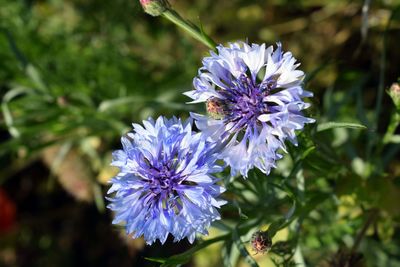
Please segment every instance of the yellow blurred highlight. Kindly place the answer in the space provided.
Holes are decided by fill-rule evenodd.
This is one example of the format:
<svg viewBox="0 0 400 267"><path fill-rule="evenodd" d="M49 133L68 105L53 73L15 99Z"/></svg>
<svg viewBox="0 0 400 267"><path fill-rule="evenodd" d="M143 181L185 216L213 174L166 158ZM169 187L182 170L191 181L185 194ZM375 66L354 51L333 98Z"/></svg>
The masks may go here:
<svg viewBox="0 0 400 267"><path fill-rule="evenodd" d="M111 178L117 175L119 171L117 167L109 166L105 166L104 169L103 167L97 177L97 181L102 184L106 186L111 179Z"/></svg>
<svg viewBox="0 0 400 267"><path fill-rule="evenodd" d="M221 253L223 242L217 242L199 251L199 252L195 254L193 259L194 263L194 266L198 267L202 267L219 266L221 262ZM225 233L216 228L213 227L209 229L209 234L208 236L204 236L204 240L212 239L213 238L221 235Z"/></svg>
<svg viewBox="0 0 400 267"><path fill-rule="evenodd" d="M111 178L117 175L119 171L120 170L116 167L110 165L110 164L112 160L112 155L113 154L109 153L108 154L104 156L103 163L99 173L97 177L97 180L100 184L107 185Z"/></svg>
<svg viewBox="0 0 400 267"><path fill-rule="evenodd" d="M349 217L352 219L356 218L362 214L362 211L359 206L357 206L356 196L354 194L352 195L344 195L339 198L341 204L338 207L338 214L340 218L347 217ZM348 218L346 218L346 223L347 221Z"/></svg>
<svg viewBox="0 0 400 267"><path fill-rule="evenodd" d="M255 21L260 20L263 18L264 14L264 12L262 8L258 5L257 5L253 4L255 5L250 5L239 9L237 15L240 20L247 21L252 20L250 21Z"/></svg>

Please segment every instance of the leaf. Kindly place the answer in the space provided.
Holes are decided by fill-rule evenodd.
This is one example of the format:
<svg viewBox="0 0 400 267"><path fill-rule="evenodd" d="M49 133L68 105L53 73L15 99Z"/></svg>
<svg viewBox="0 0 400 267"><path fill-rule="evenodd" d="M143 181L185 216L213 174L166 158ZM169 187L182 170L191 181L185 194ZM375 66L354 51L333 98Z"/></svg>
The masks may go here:
<svg viewBox="0 0 400 267"><path fill-rule="evenodd" d="M317 148L314 146L312 146L310 147L305 150L304 151L302 154L301 159L303 160Z"/></svg>
<svg viewBox="0 0 400 267"><path fill-rule="evenodd" d="M233 201L233 205L237 208L239 216L242 219L248 219L249 217L247 215L243 213L241 208L238 202L234 199Z"/></svg>
<svg viewBox="0 0 400 267"><path fill-rule="evenodd" d="M30 89L23 87L17 87L8 91L3 97L2 103L1 106L5 122L8 129L10 133L13 137L17 138L21 135L19 131L14 125L14 120L11 112L8 105L9 102L20 95L24 94L28 94L32 91Z"/></svg>
<svg viewBox="0 0 400 267"><path fill-rule="evenodd" d="M6 37L9 44L11 50L16 58L20 63L23 68L25 68L28 63L28 62L24 54L22 53L21 52L16 44L15 40L12 35L11 32L4 28L0 28L2 29Z"/></svg>
<svg viewBox="0 0 400 267"><path fill-rule="evenodd" d="M221 221L215 221L212 223L212 227L214 227L222 231L226 232L228 231L229 233L232 229L231 227Z"/></svg>
<svg viewBox="0 0 400 267"><path fill-rule="evenodd" d="M146 257L144 257L146 260L159 263L165 263L166 259L164 258L147 257Z"/></svg>
<svg viewBox="0 0 400 267"><path fill-rule="evenodd" d="M322 193L312 197L306 201L305 200L306 205L298 209L296 209L296 201L293 201L293 204L285 216L285 217L273 222L269 227L267 231L268 231L269 237L272 239L278 231L289 226L294 220L300 217L305 217L308 213L314 209L321 203L327 199L330 195L329 193Z"/></svg>
<svg viewBox="0 0 400 267"><path fill-rule="evenodd" d="M293 205L292 206L289 210L285 216L286 221L287 220L291 219L296 209L296 203L297 202L293 201Z"/></svg>
<svg viewBox="0 0 400 267"><path fill-rule="evenodd" d="M7 29L4 29L4 32L8 41L10 47L15 56L25 71L27 76L30 78L33 83L40 91L44 92L48 91L48 87L47 86L43 80L39 71L30 63L28 61L26 57L21 51L18 47L13 36L12 35Z"/></svg>
<svg viewBox="0 0 400 267"><path fill-rule="evenodd" d="M14 127L14 121L12 115L6 102L4 102L1 104L2 112L4 117L5 123L7 127L10 134L15 138L21 137L19 136L21 135L20 133L16 127Z"/></svg>
<svg viewBox="0 0 400 267"><path fill-rule="evenodd" d="M42 78L40 73L32 64L28 64L25 69L26 73L33 83L37 89L38 89L43 92L49 91L48 90L47 86L45 83Z"/></svg>
<svg viewBox="0 0 400 267"><path fill-rule="evenodd" d="M140 103L142 103L146 101L147 100L142 97L144 96L129 96L131 97L115 98L117 99L106 100L102 101L99 106L98 109L100 112L104 112L115 107L131 104Z"/></svg>
<svg viewBox="0 0 400 267"><path fill-rule="evenodd" d="M345 122L325 122L327 123L322 123L317 126L317 132L320 132L332 129L339 128L359 129L363 130L367 129L367 127L363 125L355 123Z"/></svg>
<svg viewBox="0 0 400 267"><path fill-rule="evenodd" d="M172 109L183 110L189 110L189 107L187 105L173 102L169 100L157 99L148 99L142 96L133 96L129 97L125 97L102 101L99 106L98 109L100 112L104 112L113 111L112 109L118 108L124 106L128 106L131 104L141 105L143 104L155 106L156 108L163 107Z"/></svg>

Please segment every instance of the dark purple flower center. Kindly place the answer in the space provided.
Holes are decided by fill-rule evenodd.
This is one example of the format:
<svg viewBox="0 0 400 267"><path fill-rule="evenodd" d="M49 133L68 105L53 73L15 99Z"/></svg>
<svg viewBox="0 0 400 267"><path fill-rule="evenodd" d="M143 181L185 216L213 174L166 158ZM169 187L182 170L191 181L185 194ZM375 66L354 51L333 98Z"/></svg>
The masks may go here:
<svg viewBox="0 0 400 267"><path fill-rule="evenodd" d="M152 199L149 205L154 205L158 199L162 201L163 208L167 208L172 210L175 214L179 214L182 208L182 204L180 200L179 187L181 185L191 185L196 184L191 182L185 181L186 176L182 176L180 172L176 172L171 161L170 163L164 164L160 167L149 166L149 170L147 174L148 180L147 179L148 184L147 188L151 193L147 195L148 200Z"/></svg>
<svg viewBox="0 0 400 267"><path fill-rule="evenodd" d="M142 196L144 205L150 205L148 206L158 205L160 199L161 200L163 208L172 210L175 214L179 214L182 208L182 204L179 200L180 196L178 192L179 185L186 184L185 179L186 177L179 172L176 172L176 166L177 158L173 157L171 160L165 159L155 162L153 162L143 157L141 172L141 175L146 183L144 187Z"/></svg>
<svg viewBox="0 0 400 267"><path fill-rule="evenodd" d="M223 97L225 99L219 99L215 101L223 111L223 119L227 122L231 122L235 124L231 130L238 131L249 125L254 125L258 123L257 117L268 112L269 108L264 99L271 91L276 88L276 79L269 79L263 83L258 83L248 76L244 74L239 79L235 80L230 88L226 90L220 90L219 92Z"/></svg>
<svg viewBox="0 0 400 267"><path fill-rule="evenodd" d="M161 193L168 195L173 192L174 189L178 182L182 180L180 175L175 173L175 171L171 170L169 166L164 165L159 168L155 167L151 167L149 171L149 178L150 188L149 188L153 193L157 195Z"/></svg>

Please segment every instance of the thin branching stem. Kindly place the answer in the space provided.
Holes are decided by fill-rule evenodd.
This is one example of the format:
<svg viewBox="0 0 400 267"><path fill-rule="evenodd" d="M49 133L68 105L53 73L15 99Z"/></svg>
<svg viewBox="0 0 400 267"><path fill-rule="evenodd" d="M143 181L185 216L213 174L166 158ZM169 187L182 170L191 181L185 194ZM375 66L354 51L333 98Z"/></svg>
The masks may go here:
<svg viewBox="0 0 400 267"><path fill-rule="evenodd" d="M378 213L378 210L376 209L372 209L369 213L369 215L365 223L357 236L355 241L351 250L351 254L349 255L353 255L358 249L364 236L370 225L374 222L377 217Z"/></svg>
<svg viewBox="0 0 400 267"><path fill-rule="evenodd" d="M211 37L204 33L204 31L189 21L186 20L181 17L176 11L169 8L163 13L163 17L164 17L172 22L187 32L194 38L201 42L211 49L215 50L216 46L217 46L216 42L213 41Z"/></svg>

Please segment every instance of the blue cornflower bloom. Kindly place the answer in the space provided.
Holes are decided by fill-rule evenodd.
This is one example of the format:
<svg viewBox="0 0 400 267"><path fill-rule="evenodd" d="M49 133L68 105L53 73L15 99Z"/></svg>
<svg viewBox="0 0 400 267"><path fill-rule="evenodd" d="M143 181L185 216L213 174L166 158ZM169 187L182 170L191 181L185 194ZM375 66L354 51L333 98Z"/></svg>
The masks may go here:
<svg viewBox="0 0 400 267"><path fill-rule="evenodd" d="M115 212L114 224L124 222L128 234L133 234L134 239L142 235L147 243L152 245L158 238L162 244L166 241L168 234L172 235L176 241L186 238L192 243L195 238L196 233L207 234L207 229L212 221L221 219L217 209L226 202L217 197L225 190L220 186L216 184L217 179L211 174L222 171L222 167L216 164L215 144L204 139L201 133L192 132L192 125L190 120L183 122L177 118L168 119L161 117L155 121L151 119L143 122L144 127L138 124L133 124L134 131L121 138L123 150L118 150L113 153L112 165L119 167L120 171L111 181L112 185L108 193L114 193L114 197L108 199L112 202L107 206Z"/></svg>
<svg viewBox="0 0 400 267"><path fill-rule="evenodd" d="M198 128L211 138L227 143L220 155L231 168L232 175L239 173L246 177L249 170L255 166L268 175L271 168L275 166L275 161L282 157L276 151L281 148L285 151L284 141L287 139L297 146L295 130L303 129L305 123L313 123L314 119L304 117L301 111L309 107L308 103L303 102L303 97L312 97L311 93L302 89L303 71L296 69L299 65L290 52L283 53L279 42L276 49L271 46L267 48L265 44L260 45L238 42L225 47L221 45L217 47L218 53L211 52L211 56L203 59L203 65L199 70L198 76L193 80L195 90L184 93L193 99L191 103L206 102L207 109L209 116L197 114L192 114Z"/></svg>

